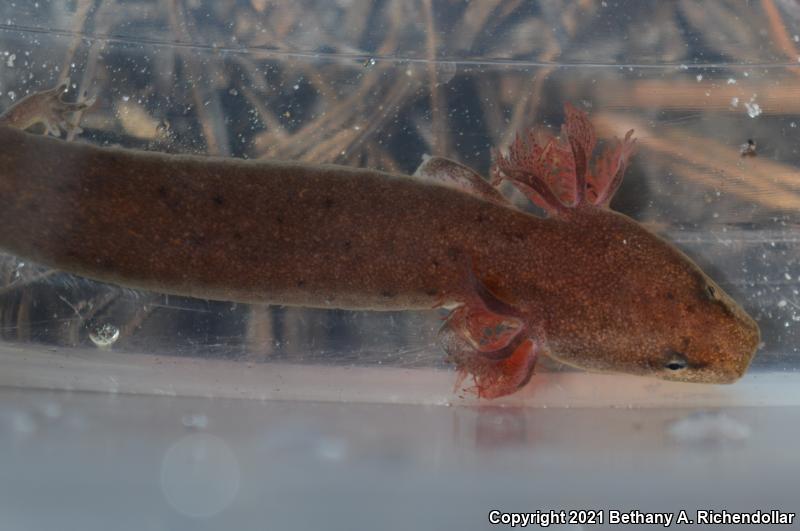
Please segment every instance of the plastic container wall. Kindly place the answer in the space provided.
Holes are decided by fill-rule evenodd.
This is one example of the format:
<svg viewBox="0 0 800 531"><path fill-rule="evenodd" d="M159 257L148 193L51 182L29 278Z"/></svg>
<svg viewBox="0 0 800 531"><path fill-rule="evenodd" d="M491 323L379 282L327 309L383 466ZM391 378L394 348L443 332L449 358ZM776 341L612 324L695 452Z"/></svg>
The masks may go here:
<svg viewBox="0 0 800 531"><path fill-rule="evenodd" d="M796 62L794 7L640 3L565 5L485 3L459 6L436 2L413 7L401 3L227 2L156 6L138 2L10 5L2 7L2 106L70 77L73 92L94 95L99 103L82 117L84 142L169 152L326 162L411 173L425 154L447 156L488 174L492 148L507 146L517 133L533 126L556 131L563 119L562 106L568 101L589 111L602 139L635 129L640 149L613 206L681 246L760 322L764 343L750 372L783 376L795 369L798 308L794 194L797 126L793 109ZM18 385L218 395L238 386L244 395L356 399L361 385L370 400L447 402L449 376L429 369L449 369L435 340L440 316L437 312L351 312L256 306L176 298L96 283L38 266L20 257L4 257L0 309L9 380ZM126 368L153 367L158 374L178 364L169 386L141 375L126 377ZM59 368L67 357L81 359L80 378L63 378ZM180 377L188 360L200 373L207 371L219 385ZM407 393L390 382L429 380L434 387ZM272 384L243 381L238 366L246 364ZM367 389L373 378L388 379L389 399ZM20 352L36 353L36 371L19 366ZM282 371L293 375L280 392L270 377ZM755 158L739 154L750 139L754 142ZM564 368L544 362L542 378ZM41 365L58 365L48 380ZM329 368L347 368L340 376L330 378ZM101 384L107 375L120 385ZM101 364L96 380L88 375Z"/></svg>
<svg viewBox="0 0 800 531"><path fill-rule="evenodd" d="M544 360L526 389L490 404L453 389L456 376L435 339L442 312L356 312L249 305L166 296L87 280L10 255L0 255L0 439L5 460L0 473L0 527L11 529L367 529L485 529L489 509L533 511L537 509L794 510L798 464L796 456L800 313L800 153L800 8L792 2L607 1L251 0L149 2L144 0L28 1L0 4L0 109L69 77L71 98L86 93L98 101L81 119L84 132L75 141L165 152L342 164L411 174L426 154L446 156L489 175L492 149L505 147L529 126L557 133L567 101L587 111L603 140L635 128L640 148L612 205L681 247L758 321L764 341L747 375L733 386L673 383L631 376L584 373ZM579 523L553 529L584 529Z"/></svg>

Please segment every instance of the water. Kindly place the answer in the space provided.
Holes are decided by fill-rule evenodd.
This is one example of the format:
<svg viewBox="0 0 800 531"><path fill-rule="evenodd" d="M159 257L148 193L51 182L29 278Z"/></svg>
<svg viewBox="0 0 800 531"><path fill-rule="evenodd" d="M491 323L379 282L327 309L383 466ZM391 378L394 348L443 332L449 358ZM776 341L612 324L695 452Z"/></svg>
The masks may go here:
<svg viewBox="0 0 800 531"><path fill-rule="evenodd" d="M622 8L606 5L575 16L585 33L566 34L543 27L556 20L554 12L522 9L513 20L472 6L433 6L431 13L394 13L384 5L367 22L351 4L317 8L310 16L321 32L280 29L298 13L293 3L278 3L271 16L260 15L259 4L236 4L233 27L221 24L223 14L212 7L206 20L193 10L178 13L175 20L131 2L118 12L103 1L93 8L25 4L3 7L0 52L6 60L1 76L4 108L20 96L55 85L64 75L72 78L71 97L79 93L97 96L98 104L82 118L82 141L175 153L203 153L233 157L267 157L362 166L411 174L425 154L444 155L488 174L493 147L507 145L517 132L533 126L556 132L562 120L562 105L569 101L590 112L602 139L636 129L640 150L613 205L684 248L760 322L764 341L751 372L793 372L798 364L797 337L800 320L800 270L797 235L797 130L794 124L797 61L779 48L739 49L730 43L755 33L760 26L717 28L707 34L696 31L700 14L695 6L634 8L624 16L628 28L660 27L650 43L639 29L624 40L608 26ZM84 349L97 359L122 354L313 366L449 369L434 339L441 313L320 311L193 300L103 285L4 255L0 280L0 335L5 343L41 351L49 346ZM765 14L752 7L731 7L726 16L749 16L756 22ZM740 145L753 139L755 156L740 157ZM403 16L418 21L418 26L402 25ZM543 363L545 370L565 370L554 363ZM437 27L433 40L420 39Z"/></svg>
<svg viewBox="0 0 800 531"><path fill-rule="evenodd" d="M98 101L82 118L80 141L165 152L326 162L412 174L424 155L445 155L489 175L492 149L505 146L529 126L557 133L567 101L589 112L602 139L635 129L640 148L612 205L683 248L760 323L764 343L746 377L734 386L705 386L573 371L545 359L528 388L490 405L453 391L455 375L435 340L442 312L344 312L250 305L183 298L102 284L44 267L25 258L0 254L0 445L9 460L0 491L0 528L150 529L295 528L486 529L488 510L571 509L794 509L800 352L800 127L800 9L792 2L589 2L286 0L142 2L17 0L0 4L0 109L70 77L69 100L84 92Z"/></svg>

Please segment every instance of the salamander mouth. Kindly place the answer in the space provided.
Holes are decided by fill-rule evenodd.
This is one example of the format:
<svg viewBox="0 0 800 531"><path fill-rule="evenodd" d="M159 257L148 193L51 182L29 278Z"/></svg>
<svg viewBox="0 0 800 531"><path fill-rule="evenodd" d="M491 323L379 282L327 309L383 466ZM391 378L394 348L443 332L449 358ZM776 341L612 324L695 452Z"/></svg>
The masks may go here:
<svg viewBox="0 0 800 531"><path fill-rule="evenodd" d="M753 352L745 356L742 352L736 356L719 356L719 363L695 362L687 360L686 356L679 352L670 350L670 355L664 363L663 368L654 375L667 380L687 382L714 384L728 384L733 383L743 376L753 356Z"/></svg>
<svg viewBox="0 0 800 531"><path fill-rule="evenodd" d="M736 371L727 370L723 368L711 369L684 372L683 374L678 374L667 371L661 373L659 376L664 379L672 381L711 384L731 384L738 380L743 374Z"/></svg>

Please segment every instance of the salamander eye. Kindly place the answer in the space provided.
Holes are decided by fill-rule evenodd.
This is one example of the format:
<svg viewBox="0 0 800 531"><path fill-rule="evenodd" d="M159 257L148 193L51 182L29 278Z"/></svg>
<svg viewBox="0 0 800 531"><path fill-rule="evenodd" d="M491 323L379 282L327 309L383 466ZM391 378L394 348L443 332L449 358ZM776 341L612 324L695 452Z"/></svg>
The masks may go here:
<svg viewBox="0 0 800 531"><path fill-rule="evenodd" d="M707 284L705 288L708 295L711 299L717 299L717 292L713 285Z"/></svg>
<svg viewBox="0 0 800 531"><path fill-rule="evenodd" d="M686 358L682 353L674 351L670 351L669 356L664 366L670 371L676 372L684 369L688 366L688 362Z"/></svg>

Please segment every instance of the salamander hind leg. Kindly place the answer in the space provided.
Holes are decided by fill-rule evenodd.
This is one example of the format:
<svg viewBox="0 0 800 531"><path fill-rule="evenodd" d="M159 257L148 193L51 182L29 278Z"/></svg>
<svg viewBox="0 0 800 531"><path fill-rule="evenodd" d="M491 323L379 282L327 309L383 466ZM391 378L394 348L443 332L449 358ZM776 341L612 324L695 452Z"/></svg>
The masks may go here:
<svg viewBox="0 0 800 531"><path fill-rule="evenodd" d="M473 296L449 315L439 332L439 340L451 360L456 366L460 376L455 387L459 388L467 377L471 377L476 385L469 389L480 397L490 399L512 394L526 384L533 373L537 351L537 342L530 337L531 329L525 316L495 297L483 286L478 284Z"/></svg>
<svg viewBox="0 0 800 531"><path fill-rule="evenodd" d="M81 132L78 121L73 118L74 113L86 110L96 102L94 98L80 100L75 102L67 102L62 99L68 88L69 84L68 80L51 89L34 93L25 97L4 112L0 117L0 124L25 130L37 124L43 124L47 134L57 136L63 131L77 134Z"/></svg>

